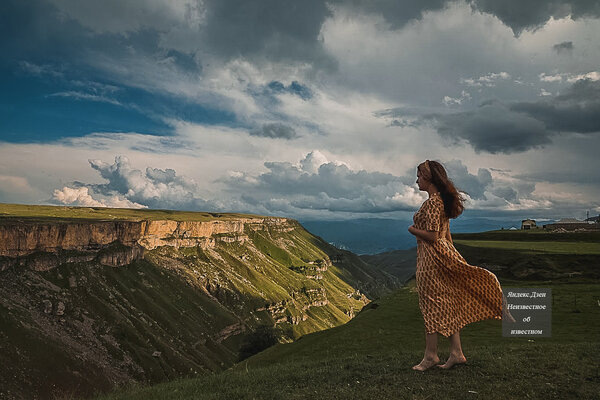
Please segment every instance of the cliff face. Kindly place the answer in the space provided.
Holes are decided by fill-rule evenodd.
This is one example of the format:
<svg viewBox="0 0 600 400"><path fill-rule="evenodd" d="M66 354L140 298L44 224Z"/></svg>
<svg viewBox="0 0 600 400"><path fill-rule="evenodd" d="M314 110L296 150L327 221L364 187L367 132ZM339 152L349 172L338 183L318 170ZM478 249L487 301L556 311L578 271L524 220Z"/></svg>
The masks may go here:
<svg viewBox="0 0 600 400"><path fill-rule="evenodd" d="M294 340L304 334L340 325L350 320L370 299L395 287L400 283L389 275L365 263L352 253L337 249L309 233L294 219L261 217L227 218L205 221L146 220L136 221L110 221L14 222L0 217L0 346L0 359L20 361L0 363L0 398L51 398L65 394L84 396L132 382L156 382L225 369L238 360L238 350L245 337L261 325L273 326L282 342Z"/></svg>
<svg viewBox="0 0 600 400"><path fill-rule="evenodd" d="M296 222L283 218L242 218L237 220L200 222L164 220L152 221L101 221L58 223L17 223L0 225L0 271L12 266L29 266L36 270L47 270L66 262L99 260L103 265L122 266L142 257L145 250L152 250L163 245L177 248L186 247L214 248L217 242L238 242L243 243L249 239L244 233L245 229L259 230L272 229L282 232L288 232L298 227ZM115 243L123 245L117 252L97 254ZM81 253L73 256L72 252Z"/></svg>

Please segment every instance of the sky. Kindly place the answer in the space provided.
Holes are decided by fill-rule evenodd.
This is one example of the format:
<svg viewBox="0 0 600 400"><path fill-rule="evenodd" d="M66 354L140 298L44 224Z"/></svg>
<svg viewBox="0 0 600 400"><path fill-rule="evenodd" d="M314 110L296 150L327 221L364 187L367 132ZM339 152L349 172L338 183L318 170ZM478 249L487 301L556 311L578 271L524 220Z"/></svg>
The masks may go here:
<svg viewBox="0 0 600 400"><path fill-rule="evenodd" d="M596 1L438 0L302 0L149 0L145 1L2 0L0 12L0 202L11 203L150 208L252 213L301 219L410 218L428 195L416 186L416 165L427 159L441 161L457 188L465 193L465 215L503 220L577 218L600 214L600 3Z"/></svg>

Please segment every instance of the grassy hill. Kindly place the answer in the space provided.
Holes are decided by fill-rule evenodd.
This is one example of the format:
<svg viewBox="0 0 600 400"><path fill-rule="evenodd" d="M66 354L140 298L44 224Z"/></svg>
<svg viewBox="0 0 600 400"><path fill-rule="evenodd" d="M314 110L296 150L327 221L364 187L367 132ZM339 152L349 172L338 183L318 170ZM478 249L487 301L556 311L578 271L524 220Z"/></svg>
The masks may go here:
<svg viewBox="0 0 600 400"><path fill-rule="evenodd" d="M36 269L36 261L52 255L36 252L0 273L0 399L52 398L63 395L86 396L134 382L152 383L222 371L238 360L241 345L262 325L271 326L281 342L288 342L308 333L337 326L347 322L369 301L396 286L399 282L394 277L364 262L354 254L339 250L311 234L293 220L288 220L283 228L266 224L261 229L244 227L245 242L233 240L239 235L218 234L214 247L160 247L147 251L142 258L120 267L102 265L96 258L86 262L89 251L59 251L59 265L51 268ZM5 229L22 229L20 221L44 226L94 220L90 215L102 220L111 215L126 220L136 220L142 217L188 221L196 219L239 219L240 215L224 214L214 215L151 210L102 209L0 205ZM125 245L116 242L97 250L105 256L120 252Z"/></svg>
<svg viewBox="0 0 600 400"><path fill-rule="evenodd" d="M59 221L88 220L163 220L186 221L210 221L216 218L231 220L248 217L262 217L257 215L234 213L220 213L194 212L167 210L94 207L29 205L0 203L0 223L11 223L17 220L30 222L37 221L47 221L54 222Z"/></svg>
<svg viewBox="0 0 600 400"><path fill-rule="evenodd" d="M553 284L546 282L528 282L526 287L552 287L554 299L552 338L507 338L501 336L501 321L487 320L468 325L461 332L463 349L469 364L450 370L413 371L411 367L422 359L424 347L424 334L414 281L406 287L369 305L351 321L342 326L310 334L293 343L277 345L236 365L228 371L195 379L177 381L146 388L140 387L123 393L100 397L99 400L134 399L295 399L315 398L324 399L354 398L367 399L417 399L438 398L441 392L445 398L478 398L493 399L520 398L545 399L552 398L595 399L600 391L600 370L596 352L600 345L600 284ZM442 361L449 355L447 339L439 339L439 353ZM520 281L501 281L504 286L524 286ZM577 295L577 309L573 302Z"/></svg>
<svg viewBox="0 0 600 400"><path fill-rule="evenodd" d="M461 233L453 235L455 246L459 251L471 264L483 266L502 277L524 280L549 279L554 281L569 280L579 277L585 280L589 279L596 280L600 279L600 231L555 233L540 230L516 231L503 230L472 234Z"/></svg>
<svg viewBox="0 0 600 400"><path fill-rule="evenodd" d="M551 287L553 295L552 338L509 338L501 336L501 321L487 320L468 325L461 331L462 345L469 364L450 370L430 370L423 373L410 369L422 359L424 348L424 330L413 279L406 286L369 304L353 319L342 326L306 335L292 343L276 345L220 373L148 387L138 386L127 391L99 397L103 400L128 399L301 399L309 398L330 399L346 398L383 399L477 398L494 399L519 398L546 399L550 398L597 399L600 392L600 367L596 353L600 345L600 284L594 276L598 267L594 244L595 236L570 234L558 237L512 232L454 235L456 245L471 264L477 265L474 260L502 266L497 271L501 284L506 287ZM552 244L555 238L557 242L570 243L574 254L560 254ZM448 356L448 341L440 337L439 352L442 361ZM535 280L535 274L562 274L554 279ZM521 249L514 246L496 245L497 241L521 243ZM578 246L578 240L589 244ZM531 248L524 246L526 242L532 243ZM514 279L519 273L523 279Z"/></svg>

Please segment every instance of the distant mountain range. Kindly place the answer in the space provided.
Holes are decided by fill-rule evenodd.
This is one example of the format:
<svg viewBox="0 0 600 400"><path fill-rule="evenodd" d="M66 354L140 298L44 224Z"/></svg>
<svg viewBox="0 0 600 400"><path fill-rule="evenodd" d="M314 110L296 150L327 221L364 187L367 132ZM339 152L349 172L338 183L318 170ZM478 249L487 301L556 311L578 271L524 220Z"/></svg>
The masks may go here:
<svg viewBox="0 0 600 400"><path fill-rule="evenodd" d="M360 255L367 254L375 254L397 250L409 249L416 246L415 238L407 230L409 226L413 224L412 220L406 220L371 218L331 221L305 220L299 221L307 230L339 248L348 250ZM450 232L463 233L473 233L501 229L508 229L513 226L520 229L521 220L513 220L500 221L483 218L462 219L450 220Z"/></svg>

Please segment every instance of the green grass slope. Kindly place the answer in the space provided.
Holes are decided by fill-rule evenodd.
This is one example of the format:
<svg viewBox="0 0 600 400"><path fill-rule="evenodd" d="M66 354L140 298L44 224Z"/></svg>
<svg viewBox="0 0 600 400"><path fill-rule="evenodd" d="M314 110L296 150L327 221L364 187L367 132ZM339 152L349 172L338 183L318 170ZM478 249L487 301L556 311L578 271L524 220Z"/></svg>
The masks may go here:
<svg viewBox="0 0 600 400"><path fill-rule="evenodd" d="M153 383L221 371L237 362L241 343L261 325L274 326L281 342L288 342L309 333L347 323L370 299L390 291L399 283L394 277L364 262L352 253L341 251L312 235L296 222L291 220L291 231L267 225L259 230L246 229L247 241L219 240L214 248L176 248L165 246L145 253L144 258L122 267L103 266L97 262L68 262L77 259L77 250L57 258L63 263L47 271L37 271L26 266L14 266L0 272L0 398L46 399L71 395L84 397L136 382ZM32 218L48 218L44 209L31 209ZM122 251L123 245L115 242L100 252ZM64 223L77 219L70 214L54 216ZM173 218L183 218L176 211ZM228 234L220 234L221 239L227 239ZM76 213L92 212L78 209Z"/></svg>
<svg viewBox="0 0 600 400"><path fill-rule="evenodd" d="M553 295L552 338L502 338L500 320L486 320L468 325L461 331L462 345L469 364L450 370L430 370L423 373L410 369L422 359L424 348L424 328L414 281L409 281L408 285L367 305L356 317L342 326L306 335L293 343L279 344L235 365L227 371L186 380L180 380L150 387L137 386L126 391L103 396L101 400L132 399L301 399L309 398L332 399L350 398L373 399L483 398L488 399L523 398L540 399L597 399L600 392L600 364L597 358L597 350L600 346L600 283L597 278L598 256L590 252L590 244L579 246L578 242L591 243L592 250L597 237L593 234L536 234L511 231L453 235L457 247L472 265L489 265L495 268L503 287L550 287ZM440 337L439 352L442 361L448 356L449 346L447 339ZM572 254L560 254L552 244L554 240L571 246ZM497 241L519 243L521 247L497 245ZM546 276L541 281L535 276ZM483 242L487 245L473 245Z"/></svg>
<svg viewBox="0 0 600 400"><path fill-rule="evenodd" d="M545 399L551 398L596 399L600 389L600 369L596 352L600 345L600 284L550 284L546 282L528 282L526 287L552 287L554 299L552 338L507 338L501 336L501 321L487 320L468 325L461 332L463 349L469 365L447 370L414 371L410 368L422 359L424 347L424 330L414 283L410 281L408 286L371 304L345 325L307 335L293 343L277 345L236 365L231 369L222 373L148 387L140 387L98 398L103 400L130 399L339 399L344 398L381 399L476 398L495 399L518 398ZM442 361L449 355L447 339L440 338L439 353ZM524 286L520 281L502 281L503 286Z"/></svg>
<svg viewBox="0 0 600 400"><path fill-rule="evenodd" d="M98 220L164 220L187 221L209 221L217 219L226 220L245 218L266 217L257 215L234 213L221 213L193 212L166 210L95 207L29 205L0 203L0 223L11 223L15 220L40 222L45 221Z"/></svg>
<svg viewBox="0 0 600 400"><path fill-rule="evenodd" d="M519 231L493 231L476 234L453 234L455 246L464 257L473 265L479 265L489 269L498 275L506 278L530 280L541 279L549 279L554 281L569 280L573 278L592 279L600 279L600 231L555 233L541 230Z"/></svg>

